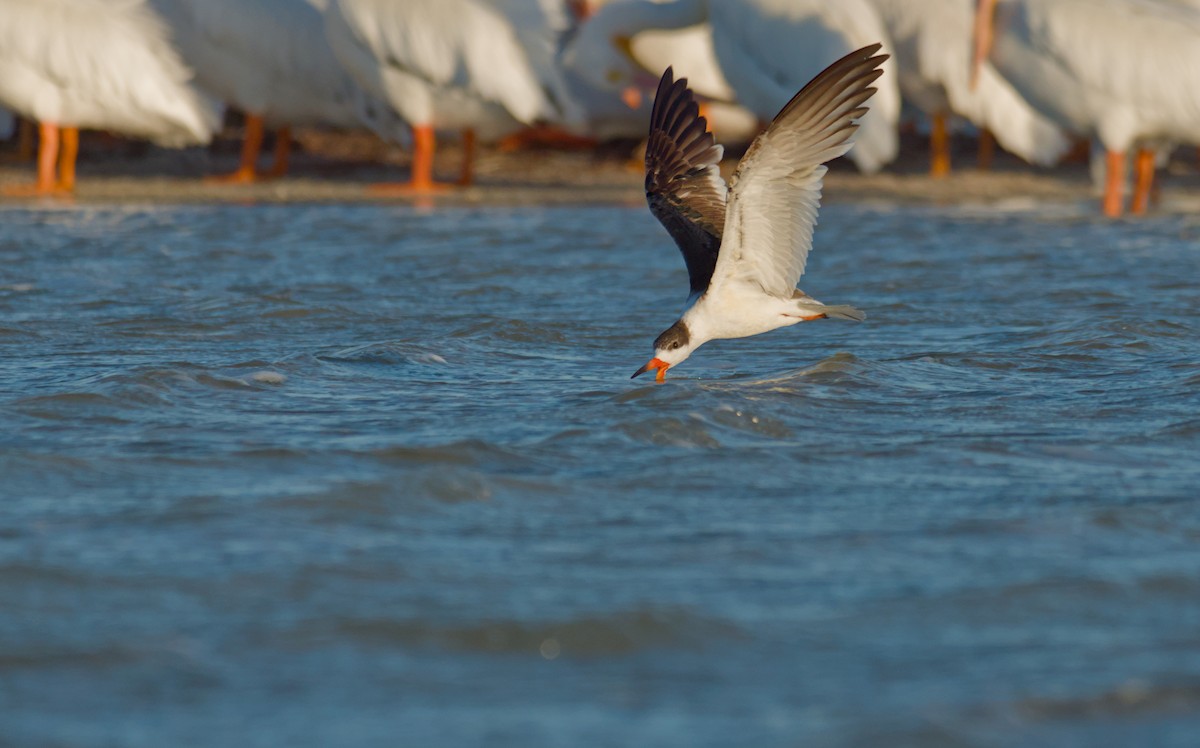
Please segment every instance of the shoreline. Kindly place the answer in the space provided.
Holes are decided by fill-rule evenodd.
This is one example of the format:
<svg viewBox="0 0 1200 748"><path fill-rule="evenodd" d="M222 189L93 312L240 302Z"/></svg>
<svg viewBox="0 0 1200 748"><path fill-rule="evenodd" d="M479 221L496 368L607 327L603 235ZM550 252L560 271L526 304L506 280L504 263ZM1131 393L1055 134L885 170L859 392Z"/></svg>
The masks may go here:
<svg viewBox="0 0 1200 748"><path fill-rule="evenodd" d="M432 196L382 197L367 191L372 183L403 180L407 175L407 153L352 136L315 133L300 139L302 151L294 155L290 176L241 186L204 182L204 176L232 171L237 163L233 140L216 146L175 151L131 144L96 135L92 139L108 150L81 150L76 195L67 197L0 198L0 207L40 205L291 203L354 203L465 206L504 206L614 204L643 205L643 177L632 158L636 147L604 147L595 151L530 150L511 152L485 147L478 151L475 185ZM970 141L959 142L954 162L963 166L940 180L929 176L923 142L907 137L899 160L881 173L863 176L844 160L834 161L825 179L824 204L873 201L916 206L998 204L1007 205L1068 205L1099 201L1084 162L1045 169L1030 166L999 152L991 171L976 169ZM1158 176L1159 202L1149 215L1200 212L1200 153L1185 147ZM14 163L10 152L0 163L0 188L33 181L33 163ZM452 142L438 149L437 169L441 179L453 179L461 162L461 150ZM737 163L732 157L721 166L728 179Z"/></svg>

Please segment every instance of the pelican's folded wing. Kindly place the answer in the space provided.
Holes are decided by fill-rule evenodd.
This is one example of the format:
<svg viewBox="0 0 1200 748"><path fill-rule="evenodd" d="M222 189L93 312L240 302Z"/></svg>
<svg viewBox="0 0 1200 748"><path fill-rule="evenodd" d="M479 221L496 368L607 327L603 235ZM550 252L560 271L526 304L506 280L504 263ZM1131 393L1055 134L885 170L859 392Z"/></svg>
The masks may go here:
<svg viewBox="0 0 1200 748"><path fill-rule="evenodd" d="M888 55L875 55L881 47L877 44L855 51L832 64L795 95L745 153L731 180L727 219L723 232L726 239L715 272L713 286L735 280L759 285L765 292L783 298L791 298L810 251L826 167L822 164L849 151L859 118L867 112L864 102L876 91L869 85L883 73L879 68Z"/></svg>
<svg viewBox="0 0 1200 748"><path fill-rule="evenodd" d="M708 131L705 118L699 116L698 106L685 78L674 82L672 68L667 68L660 81L653 108L647 145L645 189L650 209L671 235L683 255L688 271L691 296L702 294L707 288L717 262L725 220L727 187L718 169L724 151Z"/></svg>

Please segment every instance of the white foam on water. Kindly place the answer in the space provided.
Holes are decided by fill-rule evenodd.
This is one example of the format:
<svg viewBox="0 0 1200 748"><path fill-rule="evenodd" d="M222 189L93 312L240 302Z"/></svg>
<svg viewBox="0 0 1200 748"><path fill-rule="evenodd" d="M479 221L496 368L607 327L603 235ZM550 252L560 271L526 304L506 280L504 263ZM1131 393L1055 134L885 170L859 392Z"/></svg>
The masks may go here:
<svg viewBox="0 0 1200 748"><path fill-rule="evenodd" d="M273 371L265 370L256 372L250 376L252 381L267 384L281 384L285 382L287 378L284 374Z"/></svg>

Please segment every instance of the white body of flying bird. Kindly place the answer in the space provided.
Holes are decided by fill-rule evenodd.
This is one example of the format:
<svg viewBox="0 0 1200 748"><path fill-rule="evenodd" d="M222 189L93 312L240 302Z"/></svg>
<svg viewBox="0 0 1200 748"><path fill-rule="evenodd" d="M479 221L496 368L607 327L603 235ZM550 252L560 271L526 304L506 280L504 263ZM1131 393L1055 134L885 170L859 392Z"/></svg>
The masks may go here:
<svg viewBox="0 0 1200 748"><path fill-rule="evenodd" d="M366 90L390 103L412 125L414 142L413 171L410 183L391 187L400 192L425 192L437 189L432 170L435 130L468 130L468 160L475 131L484 137L500 137L523 125L555 116L556 111L508 17L484 0L332 0L326 14L326 34L340 62ZM461 181L470 181L469 166Z"/></svg>
<svg viewBox="0 0 1200 748"><path fill-rule="evenodd" d="M170 43L166 26L143 0L0 0L0 104L40 124L38 184L31 191L41 193L72 189L79 128L104 129L170 146L208 143L218 123L216 108L189 84L192 75ZM60 130L62 148L59 177L55 179L54 166L59 160Z"/></svg>
<svg viewBox="0 0 1200 748"><path fill-rule="evenodd" d="M980 67L975 87L971 86L972 35L975 0L872 0L891 37L894 55L893 61L903 98L929 116L934 124L934 154L932 171L937 175L948 173L950 164L945 118L951 114L958 115L991 132L1005 149L1034 164L1048 166L1057 162L1071 144L1062 129L1036 111L987 61Z"/></svg>
<svg viewBox="0 0 1200 748"><path fill-rule="evenodd" d="M664 74L656 96L646 156L646 188L649 207L678 245L688 268L690 295L684 314L655 340L654 357L633 376L655 370L657 381L708 340L745 337L820 318L864 319L862 312L848 305L827 306L795 288L805 269L815 227L826 162L847 152L877 78L886 55L875 55L882 48L877 44L850 53L825 69L792 98L748 149L727 186L718 171L723 149L715 143L684 80L675 81L671 69Z"/></svg>
<svg viewBox="0 0 1200 748"><path fill-rule="evenodd" d="M975 63L989 60L1033 106L1070 132L1098 139L1107 152L1107 176L1103 209L1111 217L1122 213L1125 152L1141 146L1136 162L1138 175L1133 204L1135 214L1146 210L1154 167L1154 154L1144 147L1167 142L1200 143L1200 13L1179 0L978 0L975 34Z"/></svg>
<svg viewBox="0 0 1200 748"><path fill-rule="evenodd" d="M403 124L382 104L369 98L341 66L325 38L323 12L329 0L151 0L172 26L174 39L185 60L195 71L197 84L212 95L247 114L245 139L239 169L225 179L235 182L253 181L258 175L256 163L265 127L277 128L276 157L269 176L282 176L287 170L291 126L325 125L344 128L368 126L386 137L396 138Z"/></svg>

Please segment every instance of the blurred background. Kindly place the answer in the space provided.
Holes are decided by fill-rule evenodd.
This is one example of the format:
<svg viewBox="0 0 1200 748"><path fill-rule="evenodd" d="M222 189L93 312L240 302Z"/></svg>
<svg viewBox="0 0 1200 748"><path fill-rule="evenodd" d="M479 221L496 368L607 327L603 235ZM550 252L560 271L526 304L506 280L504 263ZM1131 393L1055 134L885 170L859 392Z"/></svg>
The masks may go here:
<svg viewBox="0 0 1200 748"><path fill-rule="evenodd" d="M231 194L314 198L442 194L461 200L463 187L515 188L512 200L562 199L561 185L577 190L639 187L639 150L658 78L668 65L688 79L718 140L736 157L793 93L833 59L878 40L892 56L848 160L866 179L850 181L868 194L906 193L911 198L1035 196L1044 190L1093 191L1106 215L1143 214L1165 197L1195 195L1200 124L1196 4L1187 0L1000 2L973 0L730 0L726 2L623 0L356 0L160 0L118 3L8 0L1 9L0 133L6 140L0 185L7 196L72 193L77 156L93 182L81 194L114 199L172 195L181 199L222 199L221 186L275 185ZM897 183L886 175L922 175L928 182ZM941 179L965 173L951 188Z"/></svg>
<svg viewBox="0 0 1200 748"><path fill-rule="evenodd" d="M1200 729L1200 46L1200 3L1166 0L0 0L0 746L1128 746L1195 747ZM657 83L667 65L689 80L731 175L741 152L800 87L841 54L879 41L890 55L851 153L832 164L803 290L866 310L864 324L824 321L753 338L709 343L661 385L629 378L686 300L686 273L668 236L645 207L642 149Z"/></svg>

